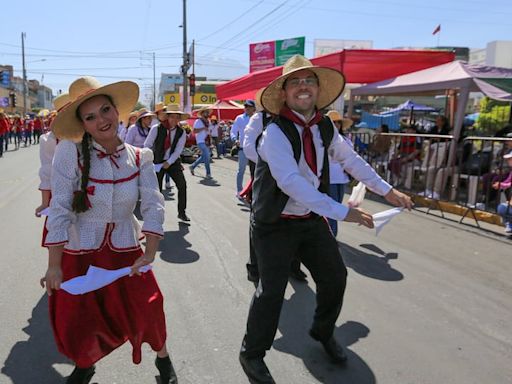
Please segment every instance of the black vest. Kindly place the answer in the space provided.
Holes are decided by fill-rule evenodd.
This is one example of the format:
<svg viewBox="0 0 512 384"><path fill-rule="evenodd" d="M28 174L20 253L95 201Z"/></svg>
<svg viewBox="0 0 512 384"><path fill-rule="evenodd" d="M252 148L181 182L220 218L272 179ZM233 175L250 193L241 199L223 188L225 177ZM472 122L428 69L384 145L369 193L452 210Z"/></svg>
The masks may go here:
<svg viewBox="0 0 512 384"><path fill-rule="evenodd" d="M277 222L289 198L290 197L280 190L271 174L268 164L259 157L255 172L255 176L253 184L253 192L252 209L253 217L256 221L266 223L272 223ZM332 141L334 133L334 128L332 122L328 117L324 116L318 124L324 150L323 164L320 179L319 191L323 193L328 193L330 183L329 170L328 148ZM296 128L293 122L281 116L279 116L272 121L279 127L291 143L295 159L298 164L302 150L302 141Z"/></svg>
<svg viewBox="0 0 512 384"><path fill-rule="evenodd" d="M165 139L169 132L161 123L158 126L157 136L155 140L152 148L154 156L154 163L159 164L164 162L165 148ZM180 138L184 132L182 128L178 127L177 126L175 135L173 140L171 144L171 155L175 150L176 146ZM176 161L172 165L177 164L181 164L181 159L179 156Z"/></svg>

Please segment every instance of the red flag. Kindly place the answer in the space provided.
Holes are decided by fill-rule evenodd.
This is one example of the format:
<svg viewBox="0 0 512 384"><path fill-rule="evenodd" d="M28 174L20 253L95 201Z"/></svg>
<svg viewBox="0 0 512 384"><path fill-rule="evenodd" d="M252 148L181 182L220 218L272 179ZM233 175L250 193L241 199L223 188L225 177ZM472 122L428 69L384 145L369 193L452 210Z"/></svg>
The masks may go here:
<svg viewBox="0 0 512 384"><path fill-rule="evenodd" d="M440 32L441 30L441 25L439 24L434 30L432 33L434 35Z"/></svg>

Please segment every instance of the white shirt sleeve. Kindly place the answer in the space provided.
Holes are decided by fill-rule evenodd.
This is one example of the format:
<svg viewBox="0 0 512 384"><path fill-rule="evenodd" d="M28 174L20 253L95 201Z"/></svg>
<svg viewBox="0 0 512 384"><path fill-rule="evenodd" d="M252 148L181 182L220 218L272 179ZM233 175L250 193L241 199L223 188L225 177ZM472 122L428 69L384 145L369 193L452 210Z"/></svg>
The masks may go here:
<svg viewBox="0 0 512 384"><path fill-rule="evenodd" d="M256 164L258 161L258 154L256 148L256 140L263 130L263 117L261 113L256 113L251 116L248 124L245 129L244 134L244 148L243 146L245 156Z"/></svg>
<svg viewBox="0 0 512 384"><path fill-rule="evenodd" d="M51 176L52 162L55 151L56 145L56 137L50 132L45 134L40 137L40 159L41 165L39 171L40 182L39 186L39 190L51 190Z"/></svg>
<svg viewBox="0 0 512 384"><path fill-rule="evenodd" d="M239 140L239 137L238 136L241 130L240 124L241 126L241 120L240 115L236 117L231 129L230 134L231 139L235 141L238 140Z"/></svg>
<svg viewBox="0 0 512 384"><path fill-rule="evenodd" d="M183 133L179 140L178 141L174 151L166 161L169 165L172 165L180 156L182 152L186 142L186 132L183 132Z"/></svg>
<svg viewBox="0 0 512 384"><path fill-rule="evenodd" d="M150 130L147 137L146 138L144 144L144 148L148 148L152 149L157 136L158 130L158 125L154 125Z"/></svg>
<svg viewBox="0 0 512 384"><path fill-rule="evenodd" d="M332 160L341 163L344 170L350 174L356 179L360 181L368 187L372 191L380 195L386 195L392 188L392 186L382 179L368 163L358 155L350 145L337 134L335 134L328 150L330 156Z"/></svg>
<svg viewBox="0 0 512 384"><path fill-rule="evenodd" d="M126 135L125 138L125 143L132 145L134 145L135 134L135 130L137 129L136 125L132 125L128 130Z"/></svg>
<svg viewBox="0 0 512 384"><path fill-rule="evenodd" d="M139 181L139 191L141 199L141 213L144 221L142 228L142 232L152 234L163 237L164 207L164 201L163 196L159 191L158 184L153 164L153 152L145 147L141 152L141 161Z"/></svg>
<svg viewBox="0 0 512 384"><path fill-rule="evenodd" d="M279 127L275 124L270 124L263 133L259 147L259 153L262 159L267 162L272 176L276 181L278 186L284 193L297 202L317 214L338 220L344 220L348 212L348 208L332 199L327 195L320 192L301 174L297 163L294 158L293 151L291 144Z"/></svg>

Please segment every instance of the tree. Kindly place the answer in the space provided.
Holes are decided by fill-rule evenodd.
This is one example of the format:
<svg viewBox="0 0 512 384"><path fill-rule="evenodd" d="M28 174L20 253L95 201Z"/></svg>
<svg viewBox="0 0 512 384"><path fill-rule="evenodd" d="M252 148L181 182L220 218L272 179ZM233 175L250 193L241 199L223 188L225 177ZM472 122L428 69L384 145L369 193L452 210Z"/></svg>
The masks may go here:
<svg viewBox="0 0 512 384"><path fill-rule="evenodd" d="M510 118L511 108L509 103L495 100L485 97L480 102L480 114L474 127L483 133L494 133L508 123Z"/></svg>
<svg viewBox="0 0 512 384"><path fill-rule="evenodd" d="M133 111L136 111L143 108L147 108L146 106L139 101L138 101L136 105L134 106Z"/></svg>

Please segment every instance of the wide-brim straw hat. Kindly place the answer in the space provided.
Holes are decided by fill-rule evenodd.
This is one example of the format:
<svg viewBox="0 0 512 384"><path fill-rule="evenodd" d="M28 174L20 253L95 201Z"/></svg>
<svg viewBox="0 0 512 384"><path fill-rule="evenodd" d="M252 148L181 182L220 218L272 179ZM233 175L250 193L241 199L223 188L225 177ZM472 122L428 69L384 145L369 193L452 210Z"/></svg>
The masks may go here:
<svg viewBox="0 0 512 384"><path fill-rule="evenodd" d="M150 116L156 116L156 114L150 111L145 108L143 108L138 111L138 115L137 120L141 120L139 119Z"/></svg>
<svg viewBox="0 0 512 384"><path fill-rule="evenodd" d="M279 114L280 111L284 104L281 92L286 79L295 73L302 70L309 70L317 76L319 83L319 91L316 106L319 110L331 105L342 93L345 85L345 79L342 73L332 68L315 66L307 59L301 55L294 55L284 64L283 68L282 75L271 82L263 91L261 97L261 105L267 111L274 114Z"/></svg>
<svg viewBox="0 0 512 384"><path fill-rule="evenodd" d="M83 124L79 119L76 113L79 106L85 101L95 96L102 95L110 96L120 116L126 116L133 108L137 102L139 95L139 88L136 83L129 81L122 81L106 85L102 85L93 77L86 76L76 80L69 86L69 104L58 113L52 123L52 129L57 138L71 140L77 142L81 142L84 132Z"/></svg>
<svg viewBox="0 0 512 384"><path fill-rule="evenodd" d="M255 99L256 109L258 111L263 111L264 109L261 103L261 96L265 88L261 88L256 92L255 96L254 101Z"/></svg>
<svg viewBox="0 0 512 384"><path fill-rule="evenodd" d="M353 122L353 120L351 119L342 117L340 113L338 111L334 110L329 110L326 114L333 122L337 121L341 121L342 123L342 129L344 130L352 126Z"/></svg>
<svg viewBox="0 0 512 384"><path fill-rule="evenodd" d="M165 112L166 108L166 105L162 102L160 102L155 105L155 111L154 109L155 114L156 114L161 111L164 110Z"/></svg>
<svg viewBox="0 0 512 384"><path fill-rule="evenodd" d="M191 115L187 113L180 110L179 110L178 106L173 104L170 104L166 106L166 114L180 114L180 120L185 120L189 118L190 116Z"/></svg>
<svg viewBox="0 0 512 384"><path fill-rule="evenodd" d="M53 101L54 106L56 111L58 112L67 106L70 102L70 97L68 93L63 93L56 97Z"/></svg>

